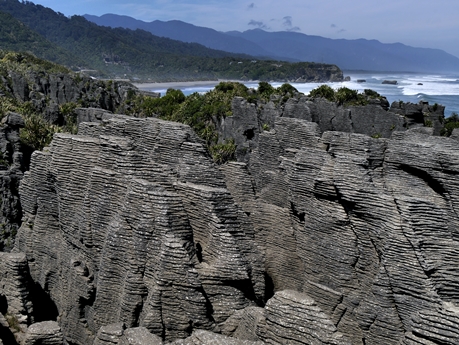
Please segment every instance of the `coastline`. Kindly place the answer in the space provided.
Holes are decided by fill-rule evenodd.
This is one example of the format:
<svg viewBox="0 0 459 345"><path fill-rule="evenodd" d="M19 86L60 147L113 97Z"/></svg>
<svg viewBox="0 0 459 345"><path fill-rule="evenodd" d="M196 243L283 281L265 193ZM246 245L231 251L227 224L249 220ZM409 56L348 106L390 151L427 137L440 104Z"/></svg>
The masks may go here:
<svg viewBox="0 0 459 345"><path fill-rule="evenodd" d="M245 83L248 81L234 80L211 80L209 81L193 81L163 82L141 83L131 83L136 87L141 90L149 90L147 91L156 90L162 90L170 88L188 88L197 87L210 86L214 86L222 82L236 82ZM252 82L257 82L256 80Z"/></svg>

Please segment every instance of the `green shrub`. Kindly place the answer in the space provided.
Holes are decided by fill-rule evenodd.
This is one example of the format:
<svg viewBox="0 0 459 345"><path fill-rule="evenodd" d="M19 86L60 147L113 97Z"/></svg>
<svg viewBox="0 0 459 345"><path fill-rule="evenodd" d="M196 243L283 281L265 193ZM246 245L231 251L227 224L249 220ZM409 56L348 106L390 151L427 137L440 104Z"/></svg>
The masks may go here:
<svg viewBox="0 0 459 345"><path fill-rule="evenodd" d="M335 91L329 86L325 84L323 84L317 88L310 91L309 95L310 97L319 98L324 98L330 101L334 102L335 100Z"/></svg>
<svg viewBox="0 0 459 345"><path fill-rule="evenodd" d="M275 93L276 89L270 84L267 82L262 81L259 84L257 91L259 95L269 99L270 96Z"/></svg>
<svg viewBox="0 0 459 345"><path fill-rule="evenodd" d="M79 106L75 103L73 102L69 102L61 105L59 107L61 114L64 116L65 124L63 128L63 131L68 133L77 134L78 129L77 122L77 116L75 112L75 109Z"/></svg>
<svg viewBox="0 0 459 345"><path fill-rule="evenodd" d="M234 142L234 139L228 139L224 142L226 143L216 144L210 147L210 151L212 156L214 160L217 164L222 164L230 160L233 160L236 149L236 146Z"/></svg>
<svg viewBox="0 0 459 345"><path fill-rule="evenodd" d="M359 101L358 92L357 90L352 90L346 87L341 87L336 90L335 95L335 101L340 105L351 103L356 103Z"/></svg>
<svg viewBox="0 0 459 345"><path fill-rule="evenodd" d="M206 94L210 93L227 94L233 96L231 97L238 96L243 97L247 97L249 89L243 84L238 82L219 82L221 83L217 84L213 90L211 90L207 93Z"/></svg>
<svg viewBox="0 0 459 345"><path fill-rule="evenodd" d="M382 96L377 92L373 90L369 89L365 89L364 91L364 95L370 98L381 98Z"/></svg>
<svg viewBox="0 0 459 345"><path fill-rule="evenodd" d="M9 98L5 97L0 97L0 119L2 119L8 112L17 110L17 101L14 99Z"/></svg>
<svg viewBox="0 0 459 345"><path fill-rule="evenodd" d="M293 95L299 91L294 87L291 85L287 83L284 83L283 85L277 88L277 92L281 94L281 95L285 95L288 93L290 93L290 95Z"/></svg>
<svg viewBox="0 0 459 345"><path fill-rule="evenodd" d="M312 90L309 94L310 97L319 98L324 98L332 102L335 102L339 105L364 105L368 104L368 98L372 98L381 97L378 93L374 91L369 89L365 90L363 94L358 93L358 91L350 89L346 87L341 87L334 91L329 85L324 84L315 89Z"/></svg>
<svg viewBox="0 0 459 345"><path fill-rule="evenodd" d="M35 114L24 117L25 127L20 129L20 139L23 144L30 147L34 150L42 150L44 147L49 145L55 133L60 133L64 130L59 126L50 124L43 119L40 115Z"/></svg>
<svg viewBox="0 0 459 345"><path fill-rule="evenodd" d="M24 52L15 52L9 51L7 52L3 51L0 55L0 64L8 66L8 68L21 72L33 71L51 73L70 73L70 70L63 66L54 63L49 61L38 58L32 54Z"/></svg>
<svg viewBox="0 0 459 345"><path fill-rule="evenodd" d="M181 90L169 89L163 97L158 98L142 95L133 96L132 100L129 103L131 107L128 113L141 117L151 117L155 115L165 119L170 119L182 103L187 99ZM128 90L134 92L133 90Z"/></svg>

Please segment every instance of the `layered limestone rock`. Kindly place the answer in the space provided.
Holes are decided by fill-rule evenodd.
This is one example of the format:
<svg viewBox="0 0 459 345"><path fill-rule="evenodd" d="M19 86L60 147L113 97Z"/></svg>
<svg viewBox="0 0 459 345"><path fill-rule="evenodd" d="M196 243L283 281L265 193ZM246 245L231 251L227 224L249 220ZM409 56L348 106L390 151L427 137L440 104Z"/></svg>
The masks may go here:
<svg viewBox="0 0 459 345"><path fill-rule="evenodd" d="M160 97L157 93L140 91L130 83L122 81L107 81L95 80L87 76L71 73L49 73L38 65L9 67L0 78L0 98L12 104L18 105L24 113L28 114L32 113L43 117L47 122L61 126L66 125L70 127L82 121L90 121L100 117L102 112L106 116L114 112L125 112L130 106L128 101L140 94L146 94L153 97ZM3 109L0 113L2 118L0 129L0 251L9 251L13 245L16 232L21 223L22 209L19 201L18 188L24 172L28 169L29 158L33 148L21 146L19 138L19 131L24 125L24 121L21 115L9 112L3 115ZM74 112L72 111L77 105L83 107ZM2 108L8 109L8 105Z"/></svg>
<svg viewBox="0 0 459 345"><path fill-rule="evenodd" d="M18 191L20 182L22 178L25 168L19 135L20 128L24 127L24 119L18 114L9 111L0 123L0 219L0 251L7 250L13 246L16 233L21 224L22 213L20 203Z"/></svg>
<svg viewBox="0 0 459 345"><path fill-rule="evenodd" d="M223 335L213 333L208 331L202 330L198 330L193 332L192 336L182 340L177 340L167 344L170 345L206 345L210 344L219 345L263 345L264 343L260 341L255 341L243 340L227 337Z"/></svg>
<svg viewBox="0 0 459 345"><path fill-rule="evenodd" d="M49 150L33 153L30 171L26 173L21 186L24 220L18 235L15 250L26 253L32 278L49 293L60 319L60 324L68 342L74 344L91 344L100 327L122 321L127 328L141 326L166 339L185 338L195 329L217 329L235 310L264 303L264 280L261 256L255 244L253 228L247 223L247 217L234 202L227 188L222 174L209 157L201 142L188 126L154 119L137 119L119 116L98 124L85 123L80 128L80 135L57 134Z"/></svg>
<svg viewBox="0 0 459 345"><path fill-rule="evenodd" d="M45 321L43 322L35 323L28 328L23 345L61 345L65 342L60 327L57 322L51 321Z"/></svg>
<svg viewBox="0 0 459 345"><path fill-rule="evenodd" d="M275 128L277 119L283 117L301 119L317 123L320 134L329 131L338 131L364 134L377 138L388 138L396 131L404 131L408 129L431 127L434 135L439 135L443 126L444 114L444 107L436 104L430 105L426 102L421 102L417 104L398 102L393 102L391 107L385 98L368 99L369 104L364 106L340 105L322 98L312 98L301 93L296 93L283 104L274 94L269 102L252 103L241 97L235 97L232 102L232 116L221 119L217 124L220 140L233 139L237 147L236 154L237 160L247 163L250 157L250 153L258 147L260 133Z"/></svg>
<svg viewBox="0 0 459 345"><path fill-rule="evenodd" d="M266 320L261 328L259 337L269 344L280 344L285 343L287 339L290 344L319 344L350 345L351 343L341 333L337 332L335 325L330 319L328 315L323 312L313 299L304 294L290 290L285 290L277 293L268 302L265 309Z"/></svg>
<svg viewBox="0 0 459 345"><path fill-rule="evenodd" d="M14 344L18 341L22 340L28 326L34 321L32 300L30 288L30 278L28 272L28 267L26 257L24 253L4 253L0 252L0 339L6 344Z"/></svg>
<svg viewBox="0 0 459 345"><path fill-rule="evenodd" d="M87 113L101 123L81 123L79 135L57 134L48 150L34 153L30 171L26 173L20 188L24 216L14 251L25 253L32 280L51 298L39 307L34 304L34 316L47 309L47 319L57 319L68 344L123 344L130 333L149 338L151 334L174 344L283 344L456 344L459 336L459 273L458 258L459 156L456 139L432 136L435 128L416 128L406 131L393 131L391 138L373 138L365 134L323 131L319 123L285 116L275 117L272 129L253 133L257 140L245 162L230 162L218 168L212 161L199 138L185 125L157 120Z"/></svg>
<svg viewBox="0 0 459 345"><path fill-rule="evenodd" d="M428 343L441 344L447 340L453 344L458 330L459 312L457 249L459 244L457 231L458 217L456 212L458 189L459 159L456 140L429 136L421 131L395 132L391 139L375 139L365 135L339 132L325 132L321 137L318 124L294 119L278 118L274 130L261 133L258 146L248 164L230 163L223 168L230 190L236 201L247 212L254 227L257 245L262 248L266 272L272 280L274 291L292 289L303 293L314 300L341 333L354 344L371 344ZM252 190L248 197L243 191Z"/></svg>
<svg viewBox="0 0 459 345"><path fill-rule="evenodd" d="M114 112L120 108L128 98L139 91L132 84L122 81L113 81L109 83L102 81L93 80L89 77L80 75L78 76L72 73L52 73L36 72L29 69L22 70L12 70L8 71L8 78L0 76L0 87L5 97L13 97L22 102L30 102L36 112L41 113L46 120L51 123L61 124L65 121L60 106L70 102L79 103L86 107L92 107L105 109Z"/></svg>

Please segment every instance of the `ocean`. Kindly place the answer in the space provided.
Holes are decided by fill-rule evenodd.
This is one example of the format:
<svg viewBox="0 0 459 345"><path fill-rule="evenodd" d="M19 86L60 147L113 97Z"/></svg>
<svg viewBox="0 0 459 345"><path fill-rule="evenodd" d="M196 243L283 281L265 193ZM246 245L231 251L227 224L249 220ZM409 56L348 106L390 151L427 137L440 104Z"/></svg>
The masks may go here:
<svg viewBox="0 0 459 345"><path fill-rule="evenodd" d="M386 97L391 104L394 101L399 101L417 103L422 100L432 104L437 103L445 106L445 117L449 117L454 112L459 114L459 75L446 75L403 73L361 72L344 72L344 76L350 76L351 80L343 82L326 83L335 89L344 86L361 92L365 89L371 89ZM195 92L206 92L212 89L216 83L209 83L208 85L190 86L181 86L177 88L182 90L186 96ZM321 83L290 83L299 91L307 94L313 89L321 85ZM165 95L166 89L160 87L148 89ZM259 84L256 82L246 82L245 86L256 88ZM385 80L396 80L398 85L385 84L381 84ZM279 86L283 83L270 83L275 87ZM365 82L357 82L357 80L365 80Z"/></svg>

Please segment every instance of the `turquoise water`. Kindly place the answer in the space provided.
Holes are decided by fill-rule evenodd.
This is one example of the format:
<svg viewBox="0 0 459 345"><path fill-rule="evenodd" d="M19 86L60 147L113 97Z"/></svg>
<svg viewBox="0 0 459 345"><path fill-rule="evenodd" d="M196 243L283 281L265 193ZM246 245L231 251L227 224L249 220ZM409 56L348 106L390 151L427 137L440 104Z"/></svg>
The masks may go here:
<svg viewBox="0 0 459 345"><path fill-rule="evenodd" d="M372 89L376 91L387 98L389 102L398 101L417 103L422 100L432 104L437 103L445 106L445 116L448 117L454 112L459 113L459 75L431 75L403 73L378 73L364 72L360 73L352 72L345 72L344 75L352 77L350 82L326 83L335 89L344 86L361 92L365 89ZM195 92L206 92L212 89L216 83L209 83L209 85L194 87L180 87L186 96ZM322 84L320 83L290 83L301 92L307 94L313 89ZM397 85L393 85L381 84L385 80L397 80ZM246 86L256 88L259 84L256 82L245 83ZM166 93L165 89L156 88L151 91ZM361 83L356 81L363 78L367 82ZM278 87L282 83L272 83L273 86Z"/></svg>

